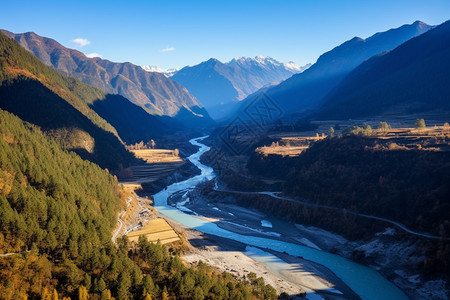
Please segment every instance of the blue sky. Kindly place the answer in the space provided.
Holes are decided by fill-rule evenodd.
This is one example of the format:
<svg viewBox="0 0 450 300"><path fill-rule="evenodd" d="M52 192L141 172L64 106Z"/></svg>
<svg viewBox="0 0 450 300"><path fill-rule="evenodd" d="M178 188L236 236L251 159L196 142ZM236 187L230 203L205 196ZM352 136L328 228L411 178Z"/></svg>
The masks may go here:
<svg viewBox="0 0 450 300"><path fill-rule="evenodd" d="M158 65L165 68L193 65L213 57L225 62L237 56L269 56L282 61L293 61L300 65L315 61L320 54L355 36L365 38L377 32L421 20L429 24L439 24L450 18L450 0L379 0L375 1L353 0L242 1L146 1L142 0L110 1L71 1L2 1L0 3L0 28L17 33L33 31L40 35L53 38L65 46L78 49L86 54L99 53L103 58L118 62L128 61L140 65ZM89 44L82 46L82 40L77 43L71 41L77 39L87 40Z"/></svg>

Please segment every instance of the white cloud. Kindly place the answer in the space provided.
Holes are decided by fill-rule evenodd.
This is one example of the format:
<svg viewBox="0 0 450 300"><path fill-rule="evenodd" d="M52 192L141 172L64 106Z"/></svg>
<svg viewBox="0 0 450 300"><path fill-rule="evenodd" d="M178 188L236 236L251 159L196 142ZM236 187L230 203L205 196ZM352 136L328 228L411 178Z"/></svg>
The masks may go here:
<svg viewBox="0 0 450 300"><path fill-rule="evenodd" d="M160 50L160 52L168 52L175 51L175 48L173 47L167 47L165 48Z"/></svg>
<svg viewBox="0 0 450 300"><path fill-rule="evenodd" d="M94 53L87 54L85 55L89 58L92 58L97 57L102 58L102 55L94 52Z"/></svg>
<svg viewBox="0 0 450 300"><path fill-rule="evenodd" d="M86 39L82 38L77 38L70 41L80 47L83 47L90 44L90 41Z"/></svg>

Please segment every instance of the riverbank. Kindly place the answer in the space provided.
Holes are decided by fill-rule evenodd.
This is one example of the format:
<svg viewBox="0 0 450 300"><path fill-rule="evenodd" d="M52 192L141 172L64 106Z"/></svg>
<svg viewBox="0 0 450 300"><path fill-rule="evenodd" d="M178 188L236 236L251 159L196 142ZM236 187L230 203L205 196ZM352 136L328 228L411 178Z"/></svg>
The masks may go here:
<svg viewBox="0 0 450 300"><path fill-rule="evenodd" d="M279 270L273 270L265 263L254 259L249 252L249 247L241 243L222 237L206 234L190 229L185 229L186 236L192 247L182 258L188 263L193 264L201 260L213 266L220 271L230 273L236 278L245 280L251 273L255 273L257 277L262 277L266 284L270 284L276 289L278 294L286 293L293 299L313 298L314 296L319 296L325 299L332 299L336 300L349 299L361 299L352 290L333 273L328 269L320 265L310 261L289 255L285 253L281 253L267 249L263 250L284 261L280 265Z"/></svg>
<svg viewBox="0 0 450 300"><path fill-rule="evenodd" d="M281 260L278 264L273 257L269 264L258 261L247 255L248 250L245 244L227 238L203 233L186 228L179 224L178 226L186 231L186 236L193 247L184 257L189 264L201 260L210 264L222 271L226 271L238 278L245 279L251 271L276 288L278 293L284 292L295 298L307 293L310 298L314 294L326 299L361 299L358 295L353 291L329 269L321 265L308 260L268 249L259 249ZM265 216L257 211L230 204L217 203L211 204L196 190L176 192L169 200L169 204L184 212L214 223L221 228L243 235L250 235L275 239L288 242L301 244L314 247L314 243L299 235L295 226L289 223L281 224L265 220Z"/></svg>
<svg viewBox="0 0 450 300"><path fill-rule="evenodd" d="M275 288L278 294L285 292L295 300L297 294L299 298L307 293L299 286L294 284L287 280L271 272L265 264L256 261L244 254L245 250L245 245L228 239L201 233L194 230L186 230L187 238L190 243L193 247L182 258L190 264L194 264L195 262L202 261L212 266L222 272L228 272L238 279L247 279L250 273L256 274L256 277L262 277L267 285L268 283Z"/></svg>

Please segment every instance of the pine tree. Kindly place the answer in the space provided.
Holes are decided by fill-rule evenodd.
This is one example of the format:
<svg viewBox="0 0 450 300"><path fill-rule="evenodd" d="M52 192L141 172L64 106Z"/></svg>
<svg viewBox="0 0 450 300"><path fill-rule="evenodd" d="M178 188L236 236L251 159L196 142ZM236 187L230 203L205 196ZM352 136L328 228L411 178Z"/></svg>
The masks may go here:
<svg viewBox="0 0 450 300"><path fill-rule="evenodd" d="M129 295L128 293L131 286L131 279L128 273L126 272L121 272L118 278L118 287L117 296L119 300L125 300L129 299Z"/></svg>
<svg viewBox="0 0 450 300"><path fill-rule="evenodd" d="M105 289L101 294L101 300L110 300L111 298L111 293L109 289Z"/></svg>

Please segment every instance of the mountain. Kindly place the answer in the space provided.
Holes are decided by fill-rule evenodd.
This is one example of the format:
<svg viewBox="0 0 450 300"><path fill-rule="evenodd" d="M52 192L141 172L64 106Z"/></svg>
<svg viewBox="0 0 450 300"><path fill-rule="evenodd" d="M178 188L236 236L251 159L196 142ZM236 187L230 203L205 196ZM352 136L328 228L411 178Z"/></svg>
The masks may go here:
<svg viewBox="0 0 450 300"><path fill-rule="evenodd" d="M175 73L179 71L179 69L175 68L168 69L164 69L158 66L154 66L146 65L141 67L148 72L155 72L160 73L166 76L166 77L170 77L174 75Z"/></svg>
<svg viewBox="0 0 450 300"><path fill-rule="evenodd" d="M128 144L133 144L138 143L141 141L147 142L153 139L157 139L169 134L178 129L182 126L179 123L178 126L171 126L170 118L150 115L143 108L132 103L127 99L119 95L115 95L107 94L104 98L98 99L89 105L95 112L110 123L117 131L122 140Z"/></svg>
<svg viewBox="0 0 450 300"><path fill-rule="evenodd" d="M39 126L49 135L58 140L65 149L72 150L81 156L109 169L114 170L118 168L120 164L126 165L132 160L132 156L124 147L115 128L113 127L88 106L88 104L105 97L105 92L85 84L76 79L66 77L54 69L43 64L35 57L24 49L17 43L0 32L0 108L16 115L22 119Z"/></svg>
<svg viewBox="0 0 450 300"><path fill-rule="evenodd" d="M391 51L374 57L360 65L347 76L326 98L323 106L317 116L321 118L333 118L343 119L379 115L385 113L407 114L431 111L436 111L441 114L450 112L450 87L448 83L450 78L450 20L419 36L408 41Z"/></svg>
<svg viewBox="0 0 450 300"><path fill-rule="evenodd" d="M67 48L52 39L40 36L32 32L17 34L2 30L4 34L16 40L20 45L33 54L46 65L51 66L66 75L79 79L83 82L113 94L119 94L153 114L176 116L182 106L189 111L193 109L202 113L192 113L192 122L200 118L209 119L208 115L196 98L192 95L180 84L167 78L160 73L148 72L139 67L128 62L124 63L116 63L96 57L89 58L79 51Z"/></svg>
<svg viewBox="0 0 450 300"><path fill-rule="evenodd" d="M224 117L233 107L236 103L265 86L285 80L293 75L302 71L302 69L292 62L286 63L277 62L274 58L258 56L254 58L247 58L243 57L235 58L229 62L223 63L218 60L213 58L194 66L189 66L182 69L175 73L171 78L184 86L200 100L214 119L219 119Z"/></svg>
<svg viewBox="0 0 450 300"><path fill-rule="evenodd" d="M285 115L296 113L301 113L315 109L323 103L323 98L335 87L340 83L349 72L369 58L385 51L391 50L410 39L427 31L433 27L419 21L409 25L404 25L398 28L375 34L367 39L356 37L336 47L320 56L316 63L302 73L294 75L290 78L278 85L268 89L265 93L268 97L278 105ZM242 108L254 99L254 96L247 98L242 104Z"/></svg>

